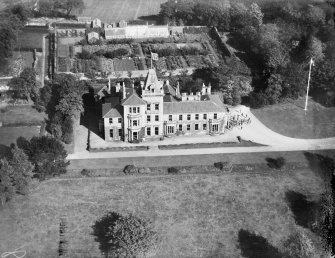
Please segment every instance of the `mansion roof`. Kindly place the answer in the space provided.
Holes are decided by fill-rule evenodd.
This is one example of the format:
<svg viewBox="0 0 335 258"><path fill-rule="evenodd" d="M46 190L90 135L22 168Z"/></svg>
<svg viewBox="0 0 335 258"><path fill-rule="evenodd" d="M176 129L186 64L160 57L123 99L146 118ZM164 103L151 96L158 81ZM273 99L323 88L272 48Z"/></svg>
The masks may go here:
<svg viewBox="0 0 335 258"><path fill-rule="evenodd" d="M131 95L124 100L123 99L122 106L133 106L142 105L146 105L147 103L135 93L133 92Z"/></svg>
<svg viewBox="0 0 335 258"><path fill-rule="evenodd" d="M193 113L204 113L219 112L223 112L223 107L218 105L218 104L213 101L209 100L205 100L207 101L190 101L168 102L164 102L163 105L163 113L166 114L174 114Z"/></svg>

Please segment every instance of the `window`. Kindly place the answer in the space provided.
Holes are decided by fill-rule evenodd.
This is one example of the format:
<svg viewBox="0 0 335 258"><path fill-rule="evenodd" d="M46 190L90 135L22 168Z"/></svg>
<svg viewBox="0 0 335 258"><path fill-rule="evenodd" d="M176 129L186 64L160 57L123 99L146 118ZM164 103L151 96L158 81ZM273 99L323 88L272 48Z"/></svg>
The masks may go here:
<svg viewBox="0 0 335 258"><path fill-rule="evenodd" d="M174 126L167 126L167 133L169 134L173 134L174 132Z"/></svg>
<svg viewBox="0 0 335 258"><path fill-rule="evenodd" d="M133 132L133 140L136 140L134 141L138 140L138 132Z"/></svg>
<svg viewBox="0 0 335 258"><path fill-rule="evenodd" d="M151 104L147 104L147 110L150 111L151 109Z"/></svg>
<svg viewBox="0 0 335 258"><path fill-rule="evenodd" d="M118 118L118 123L121 124L122 122L122 118Z"/></svg>
<svg viewBox="0 0 335 258"><path fill-rule="evenodd" d="M138 120L133 120L133 126L138 126L139 124L138 125Z"/></svg>
<svg viewBox="0 0 335 258"><path fill-rule="evenodd" d="M203 130L207 130L207 124L203 124Z"/></svg>
<svg viewBox="0 0 335 258"><path fill-rule="evenodd" d="M137 113L140 113L140 107L137 107Z"/></svg>
<svg viewBox="0 0 335 258"><path fill-rule="evenodd" d="M151 134L151 128L149 127L147 127L147 135L150 136Z"/></svg>
<svg viewBox="0 0 335 258"><path fill-rule="evenodd" d="M213 124L212 127L212 131L214 132L218 132L218 124Z"/></svg>
<svg viewBox="0 0 335 258"><path fill-rule="evenodd" d="M133 107L133 113L136 113L136 107Z"/></svg>
<svg viewBox="0 0 335 258"><path fill-rule="evenodd" d="M147 122L150 122L151 120L151 116L149 114L147 117Z"/></svg>
<svg viewBox="0 0 335 258"><path fill-rule="evenodd" d="M169 121L172 121L172 115L169 115Z"/></svg>
<svg viewBox="0 0 335 258"><path fill-rule="evenodd" d="M112 124L113 122L113 118L109 118L109 123Z"/></svg>
<svg viewBox="0 0 335 258"><path fill-rule="evenodd" d="M183 130L183 128L182 124L179 124L178 126L178 130L181 131Z"/></svg>
<svg viewBox="0 0 335 258"><path fill-rule="evenodd" d="M155 110L159 110L159 104L155 104Z"/></svg>
<svg viewBox="0 0 335 258"><path fill-rule="evenodd" d="M155 115L155 121L159 121L159 116L157 115Z"/></svg>
<svg viewBox="0 0 335 258"><path fill-rule="evenodd" d="M203 114L203 119L206 120L207 118L207 114Z"/></svg>
<svg viewBox="0 0 335 258"><path fill-rule="evenodd" d="M155 135L159 135L159 127L155 127Z"/></svg>
<svg viewBox="0 0 335 258"><path fill-rule="evenodd" d="M191 124L187 124L187 131L190 131L191 126L189 125Z"/></svg>
<svg viewBox="0 0 335 258"><path fill-rule="evenodd" d="M129 113L132 113L132 109L133 108L129 107Z"/></svg>
<svg viewBox="0 0 335 258"><path fill-rule="evenodd" d="M214 113L214 119L217 119L217 113Z"/></svg>
<svg viewBox="0 0 335 258"><path fill-rule="evenodd" d="M183 120L183 115L179 115L179 119L180 121Z"/></svg>
<svg viewBox="0 0 335 258"><path fill-rule="evenodd" d="M118 132L118 133L121 140L122 134L122 129L119 129Z"/></svg>
<svg viewBox="0 0 335 258"><path fill-rule="evenodd" d="M195 114L195 120L199 120L199 114Z"/></svg>
<svg viewBox="0 0 335 258"><path fill-rule="evenodd" d="M191 120L191 115L189 113L187 116L187 120Z"/></svg>
<svg viewBox="0 0 335 258"><path fill-rule="evenodd" d="M199 130L199 124L195 124L195 130Z"/></svg>
<svg viewBox="0 0 335 258"><path fill-rule="evenodd" d="M110 138L113 138L113 129L110 129Z"/></svg>

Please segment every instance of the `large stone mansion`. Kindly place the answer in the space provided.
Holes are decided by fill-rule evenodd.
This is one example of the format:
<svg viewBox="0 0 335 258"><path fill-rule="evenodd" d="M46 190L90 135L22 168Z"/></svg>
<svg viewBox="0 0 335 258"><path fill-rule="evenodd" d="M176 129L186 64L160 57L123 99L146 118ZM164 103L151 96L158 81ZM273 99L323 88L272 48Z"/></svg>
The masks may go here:
<svg viewBox="0 0 335 258"><path fill-rule="evenodd" d="M179 85L172 87L167 80L165 82L158 80L154 69L149 69L145 82L141 82L141 94L137 93L134 87L130 88L126 88L124 84L117 84L114 90L115 94L105 99L105 103L102 106L102 118L99 127L104 136L106 141L120 141L137 142L153 140L178 135L190 135L223 134L228 120L225 106L219 95L212 94L210 85L207 86L203 85L201 92L188 94L184 93L180 94ZM109 83L108 90L111 93L111 87Z"/></svg>

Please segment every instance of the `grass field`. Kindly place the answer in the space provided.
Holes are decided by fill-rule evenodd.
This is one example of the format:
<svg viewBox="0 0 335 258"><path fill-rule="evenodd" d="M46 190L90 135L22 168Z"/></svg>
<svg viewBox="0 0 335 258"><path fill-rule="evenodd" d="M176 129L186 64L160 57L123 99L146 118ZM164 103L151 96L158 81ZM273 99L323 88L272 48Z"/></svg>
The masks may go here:
<svg viewBox="0 0 335 258"><path fill-rule="evenodd" d="M93 18L98 18L105 22L117 22L121 20L134 20L139 17L144 16L157 15L160 10L160 4L166 2L166 0L97 0L84 0L86 8L82 14L79 15L84 16L89 16Z"/></svg>
<svg viewBox="0 0 335 258"><path fill-rule="evenodd" d="M252 112L261 122L274 131L283 135L296 138L316 138L335 137L335 107L327 108L317 103L310 100L308 106L308 110L306 113L304 110L305 99L302 98L296 101L292 101L292 103L287 103L264 107L264 108L251 110Z"/></svg>
<svg viewBox="0 0 335 258"><path fill-rule="evenodd" d="M46 113L39 113L37 110L30 106L9 106L4 108L0 109L0 121L2 121L3 125L18 125L16 124L24 125L39 124L43 123L46 117Z"/></svg>
<svg viewBox="0 0 335 258"><path fill-rule="evenodd" d="M68 257L101 257L98 245L94 240L91 225L108 211L114 211L122 213L131 212L139 216L153 219L157 230L162 238L156 257L241 257L237 241L238 230L245 229L260 234L276 247L281 248L284 240L298 228L285 200L285 192L289 190L298 191L312 197L321 193L321 181L309 169L288 174L284 172L267 176L238 174L185 176L169 176L142 178L138 177L104 178L96 178L58 181L52 180L41 183L29 197L19 197L0 211L0 253L13 250L23 245L28 257L56 257L58 253L60 218L65 222L65 248Z"/></svg>

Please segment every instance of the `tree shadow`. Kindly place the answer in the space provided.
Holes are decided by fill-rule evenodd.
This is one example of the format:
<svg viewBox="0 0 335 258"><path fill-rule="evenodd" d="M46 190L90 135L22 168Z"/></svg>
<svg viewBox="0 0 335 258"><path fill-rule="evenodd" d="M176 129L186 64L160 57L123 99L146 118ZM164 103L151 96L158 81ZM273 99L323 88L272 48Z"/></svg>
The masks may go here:
<svg viewBox="0 0 335 258"><path fill-rule="evenodd" d="M82 125L87 128L87 129L100 136L99 126L99 122L102 117L101 104L96 102L95 98L94 89L90 88L88 93L85 93L82 98L83 100L84 111L80 119L80 125Z"/></svg>
<svg viewBox="0 0 335 258"><path fill-rule="evenodd" d="M309 166L314 173L325 181L326 185L330 183L332 179L332 175L334 174L335 170L335 163L334 159L323 155L309 152L305 152L304 154L309 164Z"/></svg>
<svg viewBox="0 0 335 258"><path fill-rule="evenodd" d="M311 230L314 231L313 224L316 220L317 211L319 206L318 206L317 202L307 200L307 198L305 195L298 192L292 191L287 191L285 194L286 200L290 208L293 213L296 224L303 227Z"/></svg>
<svg viewBox="0 0 335 258"><path fill-rule="evenodd" d="M0 145L0 158L8 158L11 154L11 148L8 146L1 144Z"/></svg>
<svg viewBox="0 0 335 258"><path fill-rule="evenodd" d="M146 16L142 16L138 17L138 20L140 20L148 22L149 24L162 25L162 20L160 16L158 15L148 15Z"/></svg>
<svg viewBox="0 0 335 258"><path fill-rule="evenodd" d="M110 228L114 228L113 227L116 223L116 222L122 218L120 214L113 212L109 212L108 214L103 217L99 220L98 219L92 227L93 229L93 236L95 236L95 242L96 240L99 244L99 248L102 254L106 257L108 257L109 252L110 254L111 249L115 243L110 243L113 238L110 233Z"/></svg>
<svg viewBox="0 0 335 258"><path fill-rule="evenodd" d="M238 239L239 247L241 250L242 256L248 258L281 258L285 256L281 253L280 253L278 249L274 247L263 237L255 234L243 229L239 229L241 230L238 233Z"/></svg>

